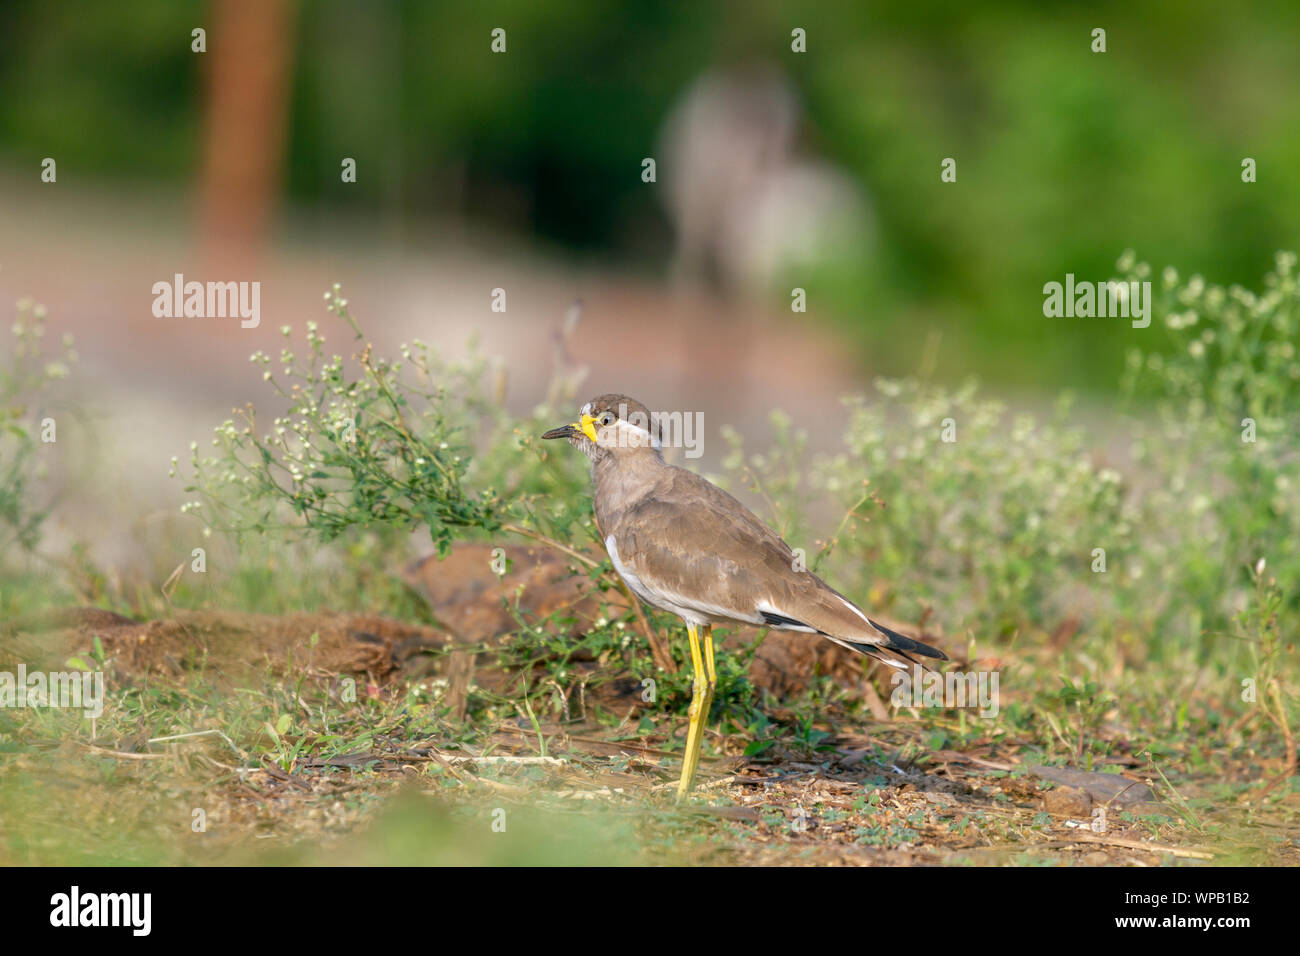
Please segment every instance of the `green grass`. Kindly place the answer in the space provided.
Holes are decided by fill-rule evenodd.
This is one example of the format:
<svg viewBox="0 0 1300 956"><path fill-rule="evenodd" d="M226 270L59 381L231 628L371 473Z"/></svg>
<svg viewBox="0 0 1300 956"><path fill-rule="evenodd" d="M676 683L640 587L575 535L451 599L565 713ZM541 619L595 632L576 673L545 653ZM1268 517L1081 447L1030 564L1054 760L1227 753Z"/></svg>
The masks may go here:
<svg viewBox="0 0 1300 956"><path fill-rule="evenodd" d="M705 792L710 817L672 811L660 786L673 778L689 690L683 641L672 641L678 673L659 672L635 613L607 614L570 639L570 620L530 620L515 607L511 639L481 650L479 666L504 675L492 688L471 684L463 719L450 711L438 680L391 685L346 701L309 652L278 671L232 688L216 662L114 690L111 708L93 729L77 715L37 709L0 709L0 853L10 862L378 861L605 862L726 859L765 861L773 844L812 854L940 852L948 862L970 859L976 837L1035 863L1047 828L1023 768L1037 762L1143 775L1172 811L1115 819L1153 842L1208 844L1243 862L1287 860L1297 845L1294 749L1300 486L1289 479L1299 448L1284 414L1297 400L1295 258L1283 254L1258 295L1162 274L1156 322L1189 341L1178 351L1131 358L1123 389L1144 415L1116 415L1100 434L1081 425L1064 399L1048 415L1011 414L975 389L893 380L847 402L841 448L811 460L797 425L776 412L774 445L755 453L735 434L718 480L752 496L808 562L877 611L936 631L958 667L1001 674L1000 713L988 720L961 709L900 710L888 724L874 719L859 690L822 675L791 700L756 693L747 671L757 643L731 640L722 654L709 751L781 779L778 789ZM590 554L581 571L604 589L619 586L592 530L583 465L532 438L564 413L557 406L519 423L481 391L475 364L448 367L418 343L393 362L372 355L357 325L359 364L331 357L313 329L301 359L288 347L269 385L295 407L279 421L219 424L214 452L179 465L219 560L205 576L182 574L159 593L125 589L74 553L53 581L29 545L6 555L0 598L7 620L40 607L87 601L147 619L188 607L265 611L356 610L427 623L431 612L394 577L391 556L412 527L436 550L463 540L536 543ZM581 726L564 708L579 687L653 677L658 693L635 717L590 706ZM931 803L904 788L897 768L962 781L965 804ZM521 821L506 841L482 823L502 804ZM948 752L1017 764L1014 773L972 765L954 772ZM453 757L531 754L561 763L465 763ZM32 473L24 464L1 492L24 504ZM71 666L112 666L89 637ZM1098 450L1120 443L1138 449L1132 468ZM654 611L648 621L661 635L678 635L678 621ZM573 742L570 733L623 744L622 754ZM206 807L217 825L196 836L190 814ZM1240 440L1243 417L1256 419L1255 443ZM586 810L573 806L575 788L596 794ZM805 506L814 500L835 506L832 521ZM790 830L796 807L812 826ZM346 317L337 288L326 297Z"/></svg>

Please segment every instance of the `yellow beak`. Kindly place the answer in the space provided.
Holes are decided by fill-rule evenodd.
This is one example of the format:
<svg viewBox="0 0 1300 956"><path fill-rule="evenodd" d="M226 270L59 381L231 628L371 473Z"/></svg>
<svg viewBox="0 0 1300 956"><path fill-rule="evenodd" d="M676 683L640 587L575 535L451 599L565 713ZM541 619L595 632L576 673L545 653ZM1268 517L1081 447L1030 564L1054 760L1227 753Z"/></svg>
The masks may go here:
<svg viewBox="0 0 1300 956"><path fill-rule="evenodd" d="M555 439L575 437L580 434L585 435L593 444L597 443L597 435L594 425L596 421L592 416L584 414L578 422L552 429L543 434L540 438L547 439Z"/></svg>

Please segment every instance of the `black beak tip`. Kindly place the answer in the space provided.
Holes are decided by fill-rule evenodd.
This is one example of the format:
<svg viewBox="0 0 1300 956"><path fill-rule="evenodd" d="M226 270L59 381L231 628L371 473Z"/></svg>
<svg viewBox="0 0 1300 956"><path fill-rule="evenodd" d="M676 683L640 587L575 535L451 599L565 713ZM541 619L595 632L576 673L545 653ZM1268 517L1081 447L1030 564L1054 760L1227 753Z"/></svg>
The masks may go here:
<svg viewBox="0 0 1300 956"><path fill-rule="evenodd" d="M545 440L564 438L568 438L576 433L572 425L566 425L560 427L554 428L544 433L541 438Z"/></svg>

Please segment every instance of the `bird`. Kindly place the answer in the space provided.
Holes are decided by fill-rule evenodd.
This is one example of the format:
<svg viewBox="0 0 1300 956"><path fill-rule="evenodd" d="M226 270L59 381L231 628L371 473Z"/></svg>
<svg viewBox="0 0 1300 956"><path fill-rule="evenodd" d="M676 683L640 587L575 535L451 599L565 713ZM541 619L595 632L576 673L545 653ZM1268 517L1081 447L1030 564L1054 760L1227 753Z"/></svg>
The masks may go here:
<svg viewBox="0 0 1300 956"><path fill-rule="evenodd" d="M680 617L686 626L694 675L686 745L675 798L681 803L691 791L716 684L716 672L712 630L715 625L745 625L813 634L899 669L908 668L897 657L919 665L912 654L945 661L948 657L940 650L885 627L807 568L783 539L735 497L693 471L665 462L662 452L662 420L639 401L617 393L600 395L582 406L575 422L545 431L543 440L566 439L590 458L596 525L614 570L642 602Z"/></svg>

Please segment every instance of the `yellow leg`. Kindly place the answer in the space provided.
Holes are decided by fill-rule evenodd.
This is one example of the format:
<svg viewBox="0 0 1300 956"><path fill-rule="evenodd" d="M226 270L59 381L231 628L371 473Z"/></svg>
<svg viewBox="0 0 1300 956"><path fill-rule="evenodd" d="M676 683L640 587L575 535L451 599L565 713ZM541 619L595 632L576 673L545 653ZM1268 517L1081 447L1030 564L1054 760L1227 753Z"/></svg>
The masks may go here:
<svg viewBox="0 0 1300 956"><path fill-rule="evenodd" d="M701 633L704 655L706 683L705 688L705 697L701 710L701 719L700 736L702 741L707 726L716 685L716 679L712 625L705 625ZM692 775L698 766L699 758L699 749L697 745L695 760L695 765L692 769Z"/></svg>
<svg viewBox="0 0 1300 956"><path fill-rule="evenodd" d="M677 791L677 801L683 800L691 788L698 765L704 730L711 705L716 680L711 625L703 627L704 649L702 654L699 634L694 625L688 623L688 634L694 671L693 692L689 713L689 726L682 771Z"/></svg>
<svg viewBox="0 0 1300 956"><path fill-rule="evenodd" d="M707 726L707 720L710 713L716 685L716 679L712 625L705 625L701 633L703 646L706 678L706 697L702 708L701 729L701 739ZM698 753L697 751L696 763L698 764Z"/></svg>

